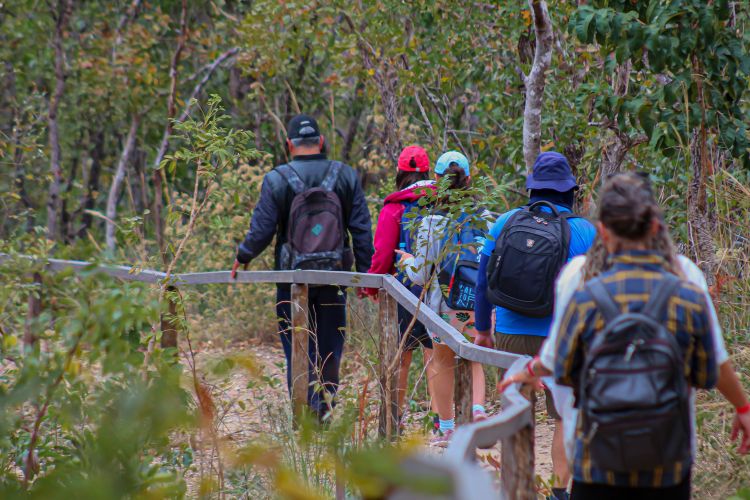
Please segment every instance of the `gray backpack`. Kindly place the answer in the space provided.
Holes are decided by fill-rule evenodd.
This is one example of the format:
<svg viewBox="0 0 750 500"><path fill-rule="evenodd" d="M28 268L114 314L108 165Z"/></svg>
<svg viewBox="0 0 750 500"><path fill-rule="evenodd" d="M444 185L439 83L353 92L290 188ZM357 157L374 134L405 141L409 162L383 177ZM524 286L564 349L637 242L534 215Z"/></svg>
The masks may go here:
<svg viewBox="0 0 750 500"><path fill-rule="evenodd" d="M287 226L287 242L282 246L280 263L282 269L331 270L345 270L345 259L343 213L340 199L333 190L342 166L341 162L333 161L319 187L308 188L291 165L278 166L277 170L287 181L294 194L290 208Z"/></svg>
<svg viewBox="0 0 750 500"><path fill-rule="evenodd" d="M660 322L668 301L680 284L680 279L668 273L657 284L649 300L639 312L620 313L620 309L599 278L586 285L606 323L605 328L596 334L585 357L580 383L578 398L583 427L583 438L589 447L591 462L597 467L622 472L646 470L688 459L691 453L689 398L689 388L684 372L684 361L682 351L675 337Z"/></svg>

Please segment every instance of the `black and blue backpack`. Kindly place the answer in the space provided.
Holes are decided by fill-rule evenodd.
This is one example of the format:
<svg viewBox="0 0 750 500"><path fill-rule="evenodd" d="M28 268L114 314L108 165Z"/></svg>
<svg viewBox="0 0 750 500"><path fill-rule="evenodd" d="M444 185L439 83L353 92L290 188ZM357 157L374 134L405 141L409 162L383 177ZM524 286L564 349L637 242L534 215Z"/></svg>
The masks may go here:
<svg viewBox="0 0 750 500"><path fill-rule="evenodd" d="M410 254L415 254L414 250L416 238L416 233L424 215L419 203L419 199L415 200L401 202L404 208L400 222L399 249ZM415 284L409 279L407 273L403 270L399 269L396 275L397 279L407 287L412 293L418 297L422 294L423 287Z"/></svg>
<svg viewBox="0 0 750 500"><path fill-rule="evenodd" d="M487 280L487 297L490 303L529 317L547 317L552 314L554 303L554 282L563 266L567 263L571 236L571 231L568 220L579 216L569 212L559 211L552 202L538 201L520 209L509 218L498 237L488 265ZM542 207L547 207L550 211L545 211Z"/></svg>
<svg viewBox="0 0 750 500"><path fill-rule="evenodd" d="M464 311L474 311L475 291L479 266L479 249L487 233L486 223L481 228L476 225L476 216L464 213L455 220L450 220L443 237L441 247L446 252L440 264L440 268L438 272L438 281L441 287L446 305L453 310Z"/></svg>

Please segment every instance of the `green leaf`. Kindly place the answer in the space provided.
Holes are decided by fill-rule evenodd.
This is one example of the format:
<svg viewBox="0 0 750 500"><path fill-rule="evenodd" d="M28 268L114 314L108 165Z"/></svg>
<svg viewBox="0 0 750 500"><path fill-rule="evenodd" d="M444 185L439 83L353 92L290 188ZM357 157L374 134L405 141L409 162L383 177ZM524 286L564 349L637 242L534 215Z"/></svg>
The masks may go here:
<svg viewBox="0 0 750 500"><path fill-rule="evenodd" d="M583 11L577 22L575 31L578 38L581 42L587 43L591 43L593 40L593 34L590 30L592 26L592 22L596 13L588 9Z"/></svg>

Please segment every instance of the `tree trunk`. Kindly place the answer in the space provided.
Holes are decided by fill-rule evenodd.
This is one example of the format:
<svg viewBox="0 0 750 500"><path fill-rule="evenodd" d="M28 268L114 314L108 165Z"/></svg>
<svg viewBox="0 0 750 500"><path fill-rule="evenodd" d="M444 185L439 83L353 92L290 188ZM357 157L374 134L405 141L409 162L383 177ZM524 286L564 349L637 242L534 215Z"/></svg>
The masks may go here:
<svg viewBox="0 0 750 500"><path fill-rule="evenodd" d="M712 170L709 165L708 142L708 132L706 125L704 90L704 77L702 67L694 54L692 61L697 93L697 102L702 112L702 120L698 127L693 131L690 142L690 154L693 177L689 185L687 201L688 209L688 231L690 245L696 261L703 272L709 285L713 285L715 280L716 264L716 251L711 222L708 212L706 181Z"/></svg>
<svg viewBox="0 0 750 500"><path fill-rule="evenodd" d="M531 169L541 149L541 120L546 74L551 62L553 35L552 27L546 2L542 0L527 0L533 16L536 36L536 45L533 64L529 75L524 77L524 82L526 94L525 99L523 134L523 153L527 171Z"/></svg>
<svg viewBox="0 0 750 500"><path fill-rule="evenodd" d="M350 118L344 138L343 145L341 152L341 158L344 163L349 163L351 156L352 150L359 127L364 106L363 105L358 97L359 92L365 87L358 81L353 90L353 95L351 101L350 108L353 108L353 112Z"/></svg>
<svg viewBox="0 0 750 500"><path fill-rule="evenodd" d="M117 216L117 202L119 198L120 192L126 173L126 169L135 146L137 133L139 122L139 115L133 115L130 128L109 190L106 209L106 227L105 231L106 239L106 246L110 251L114 251L116 247L115 226L115 220Z"/></svg>
<svg viewBox="0 0 750 500"><path fill-rule="evenodd" d="M367 69L373 71L373 78L378 89L384 116L384 125L383 132L386 157L395 163L403 147L399 134L399 122L400 116L396 88L398 80L396 69L392 62L380 59L376 66L372 60L372 56L366 48L362 52L364 64Z"/></svg>
<svg viewBox="0 0 750 500"><path fill-rule="evenodd" d="M50 152L50 170L52 177L48 191L47 210L47 235L49 239L57 239L60 233L59 220L61 208L61 190L62 180L61 149L59 139L58 114L59 104L63 94L65 77L64 60L63 34L66 27L72 5L72 0L59 0L57 4L57 11L52 14L55 21L55 31L53 36L54 58L54 69L55 85L50 99L48 117L48 136Z"/></svg>
<svg viewBox="0 0 750 500"><path fill-rule="evenodd" d="M713 285L715 280L716 264L716 249L712 234L712 227L709 216L708 210L706 184L706 170L705 166L708 160L705 128L701 128L693 133L690 144L691 158L691 166L693 177L689 184L687 201L688 211L688 229L690 246L695 260L704 274L709 285Z"/></svg>
<svg viewBox="0 0 750 500"><path fill-rule="evenodd" d="M92 138L93 146L90 152L91 163L86 182L86 191L80 205L83 212L81 222L81 226L77 233L78 238L83 237L90 227L93 221L93 216L85 210L93 210L95 206L95 195L99 190L99 184L102 160L105 154L104 149L104 141L105 139L103 131L100 129L95 131Z"/></svg>
<svg viewBox="0 0 750 500"><path fill-rule="evenodd" d="M396 60L386 59L375 50L373 46L362 37L357 36L357 46L362 58L363 65L368 72L372 76L379 93L384 116L383 139L385 153L388 159L395 163L402 149L402 144L399 134L399 126L400 114L397 95L398 78ZM366 26L363 22L358 28L347 14L342 17L352 33L362 33Z"/></svg>
<svg viewBox="0 0 750 500"><path fill-rule="evenodd" d="M170 90L167 100L167 118L162 140L154 160L153 179L154 189L153 212L156 240L164 264L166 265L167 259L165 252L163 209L163 173L159 167L163 157L167 150L173 127L172 121L176 112L176 100L178 69L179 62L187 40L187 0L182 0L180 23L180 34L176 49L171 58L169 71L170 81Z"/></svg>

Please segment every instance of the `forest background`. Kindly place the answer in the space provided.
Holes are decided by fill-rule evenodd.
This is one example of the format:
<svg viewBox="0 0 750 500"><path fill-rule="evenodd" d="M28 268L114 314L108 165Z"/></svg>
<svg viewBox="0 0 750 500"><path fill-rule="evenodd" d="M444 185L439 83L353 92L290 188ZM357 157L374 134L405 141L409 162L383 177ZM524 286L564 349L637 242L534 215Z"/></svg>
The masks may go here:
<svg viewBox="0 0 750 500"><path fill-rule="evenodd" d="M40 266L16 256L20 254L132 265L135 270L201 271L229 269L257 198L262 175L286 159L283 124L300 110L316 116L326 137L329 156L354 165L369 196L374 221L383 196L392 190L396 155L405 144L424 144L433 160L446 149L460 149L470 158L495 211L503 211L524 201L524 172L541 149L565 153L582 184L577 210L588 216L596 203L596 189L609 174L625 169L648 170L680 251L697 261L707 276L724 328L727 345L746 388L750 386L750 178L747 134L750 8L743 1L497 1L479 2L367 0L353 1L142 1L14 0L0 5L0 251L12 257L4 262L0 299L0 493L44 497L95 494L167 497L183 495L228 496L329 494L335 486L333 468L346 467L351 489L376 492L399 473L385 466L398 451L377 448L363 426L369 414L361 387L352 387L335 431L323 440L279 426L281 447L256 440L231 448L218 430L217 388L236 368L249 371L253 388L283 392L283 383L260 372L251 352L232 350L233 342L269 337L275 330L272 287L255 286L199 289L176 297L166 288L120 283L97 276L64 274L33 279ZM714 393L701 395L698 417L700 440L695 482L699 497L749 496L750 462L736 455L728 441L732 409ZM373 365L372 306L351 300L351 349L361 354L344 367L367 381ZM158 349L158 317L167 299L177 299L185 364L174 365L171 351ZM40 317L27 321L29 297L42 297ZM222 355L204 359L194 356L203 346L223 347ZM253 269L269 269L273 262L269 251L251 264ZM284 403L271 408L281 419L289 417Z"/></svg>

